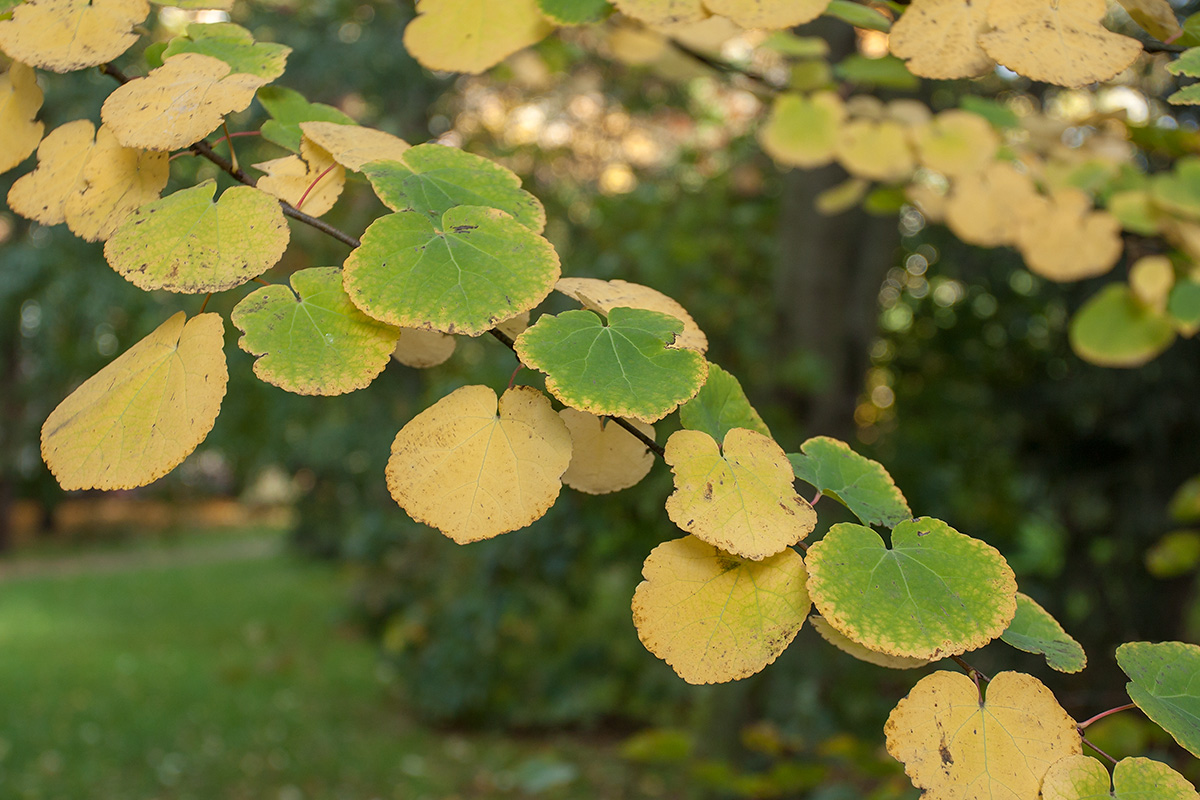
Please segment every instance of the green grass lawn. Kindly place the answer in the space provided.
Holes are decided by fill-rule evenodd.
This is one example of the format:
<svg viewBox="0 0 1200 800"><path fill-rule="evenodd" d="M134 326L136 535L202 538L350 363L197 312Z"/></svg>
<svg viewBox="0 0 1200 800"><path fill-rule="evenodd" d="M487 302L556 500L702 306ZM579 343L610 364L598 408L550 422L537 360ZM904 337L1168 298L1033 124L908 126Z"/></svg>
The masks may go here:
<svg viewBox="0 0 1200 800"><path fill-rule="evenodd" d="M615 755L615 746L565 736L534 740L428 730L407 719L378 677L374 648L339 621L345 586L331 567L287 557L277 533L237 537L181 536L166 545L130 545L122 556L107 548L94 558L20 559L6 572L0 564L0 798L45 798L323 800L490 798L620 798L676 796L651 775L635 772Z"/></svg>

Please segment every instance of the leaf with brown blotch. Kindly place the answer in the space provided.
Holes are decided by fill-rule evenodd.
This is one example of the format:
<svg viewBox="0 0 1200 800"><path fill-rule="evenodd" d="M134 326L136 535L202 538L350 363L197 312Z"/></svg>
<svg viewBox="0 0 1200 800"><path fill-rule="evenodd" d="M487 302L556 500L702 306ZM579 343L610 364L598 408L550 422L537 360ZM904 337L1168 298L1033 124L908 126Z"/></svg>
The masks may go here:
<svg viewBox="0 0 1200 800"><path fill-rule="evenodd" d="M936 79L970 78L982 74L994 68L994 60L979 46L978 37L988 29L987 16L991 0L914 0L891 29L889 40L891 53L905 60L909 71L918 76Z"/></svg>
<svg viewBox="0 0 1200 800"><path fill-rule="evenodd" d="M67 226L76 235L88 241L108 240L126 220L145 204L158 199L169 178L168 153L123 147L107 126L101 126L83 169L83 186L67 199L64 208Z"/></svg>
<svg viewBox="0 0 1200 800"><path fill-rule="evenodd" d="M22 216L48 226L65 222L64 205L69 197L82 190L83 168L92 148L95 130L91 121L80 119L61 125L44 138L38 147L38 168L20 178L12 185L8 195L9 208Z"/></svg>
<svg viewBox="0 0 1200 800"><path fill-rule="evenodd" d="M99 65L117 58L138 40L140 34L133 29L148 16L149 6L146 0L28 0L12 9L12 19L0 21L0 48L12 59L51 71L62 73Z"/></svg>

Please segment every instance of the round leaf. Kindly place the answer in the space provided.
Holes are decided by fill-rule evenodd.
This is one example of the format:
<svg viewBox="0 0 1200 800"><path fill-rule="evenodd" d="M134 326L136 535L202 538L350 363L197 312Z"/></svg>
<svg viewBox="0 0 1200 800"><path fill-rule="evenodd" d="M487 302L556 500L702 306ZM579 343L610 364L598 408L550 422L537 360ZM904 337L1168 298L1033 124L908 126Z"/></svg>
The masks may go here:
<svg viewBox="0 0 1200 800"><path fill-rule="evenodd" d="M436 331L430 331L406 328L402 328L392 356L397 362L412 368L429 368L437 366L448 360L456 350L457 342L456 337Z"/></svg>
<svg viewBox="0 0 1200 800"><path fill-rule="evenodd" d="M1091 363L1111 367L1137 367L1153 359L1166 350L1174 341L1176 334L1170 320L1141 303L1124 284L1113 283L1104 287L1084 304L1070 321L1069 340L1072 348L1079 357Z"/></svg>
<svg viewBox="0 0 1200 800"><path fill-rule="evenodd" d="M770 437L770 431L757 412L750 404L738 380L732 375L711 361L708 365L708 377L698 394L680 408L680 422L684 428L704 432L717 441L722 441L728 432L735 428L746 428Z"/></svg>
<svg viewBox="0 0 1200 800"><path fill-rule="evenodd" d="M418 16L405 29L403 39L405 48L420 64L428 69L476 74L485 71L513 53L539 41L554 30L541 14L537 0L420 0L417 7Z"/></svg>
<svg viewBox="0 0 1200 800"><path fill-rule="evenodd" d="M184 52L197 53L216 58L230 65L230 72L254 75L266 81L273 81L283 74L290 48L280 44L255 42L252 34L241 26L228 22L207 24L195 23L188 26L187 35L173 39L168 44L162 54L164 60Z"/></svg>
<svg viewBox="0 0 1200 800"><path fill-rule="evenodd" d="M0 172L4 172L18 165L38 147L44 130L44 123L34 120L43 101L43 94L37 83L36 76L33 69L19 62L13 62L6 73L0 77Z"/></svg>
<svg viewBox="0 0 1200 800"><path fill-rule="evenodd" d="M558 257L550 243L497 209L460 205L447 211L438 222L416 212L393 213L376 220L365 232L361 244L345 262L345 286L355 304L371 317L402 327L429 329L475 336L520 313L536 306L547 296L560 274Z"/></svg>
<svg viewBox="0 0 1200 800"><path fill-rule="evenodd" d="M801 445L801 454L788 454L795 476L846 506L866 525L878 524L891 527L912 517L906 500L883 465L854 452L845 442L828 437L813 437Z"/></svg>
<svg viewBox="0 0 1200 800"><path fill-rule="evenodd" d="M90 121L81 119L61 125L44 138L38 147L38 165L36 169L18 179L9 191L8 204L14 212L45 225L54 225L65 221L64 206L69 196L83 190L83 168L92 147L95 129Z"/></svg>
<svg viewBox="0 0 1200 800"><path fill-rule="evenodd" d="M129 217L144 205L158 199L169 178L169 158L167 153L123 147L105 125L97 131L95 144L89 149L82 173L82 182L64 201L63 211L68 228L76 235L88 241L109 239Z"/></svg>
<svg viewBox="0 0 1200 800"><path fill-rule="evenodd" d="M633 615L640 639L650 652L667 662L683 680L693 684L721 683L753 675L775 660L795 638L811 606L805 587L805 561L790 548L761 562L741 560L690 536L657 545L642 567L644 580L637 588L633 601Z"/></svg>
<svg viewBox="0 0 1200 800"><path fill-rule="evenodd" d="M992 0L914 0L893 26L889 36L889 46L894 55L907 60L907 67L913 74L933 79L949 79L973 77L993 69L993 59L978 45L978 36L987 29L987 12Z"/></svg>
<svg viewBox="0 0 1200 800"><path fill-rule="evenodd" d="M1190 782L1165 764L1141 757L1124 758L1114 766L1111 785L1108 771L1102 763L1091 757L1080 755L1062 759L1051 766L1043 780L1041 800L1092 800L1096 798L1112 798L1116 800L1197 800L1200 796Z"/></svg>
<svg viewBox="0 0 1200 800"><path fill-rule="evenodd" d="M332 267L302 269L291 276L292 289L278 284L258 289L239 302L232 314L232 322L244 333L238 344L245 351L260 357L254 364L254 372L262 380L292 392L309 395L337 395L366 387L385 367L399 336L399 330L365 316L351 303L342 286L340 269Z"/></svg>
<svg viewBox="0 0 1200 800"><path fill-rule="evenodd" d="M518 386L507 391L497 404L496 394L486 386L466 386L455 391L404 425L394 440L387 468L388 487L394 499L413 519L432 526L460 544L486 539L529 525L551 508L561 489L560 477L570 464L571 436L545 396L531 387Z"/></svg>
<svg viewBox="0 0 1200 800"><path fill-rule="evenodd" d="M1151 643L1138 642L1124 644L1117 648L1116 655L1119 666L1132 680L1126 685L1130 698L1148 717L1167 731L1182 746L1195 756L1200 757L1200 658L1200 646L1178 642Z"/></svg>
<svg viewBox="0 0 1200 800"><path fill-rule="evenodd" d="M782 29L787 28L817 19L830 3L830 0L705 0L705 7L712 13L726 17L742 27L749 28Z"/></svg>
<svg viewBox="0 0 1200 800"><path fill-rule="evenodd" d="M655 456L645 444L619 425L610 420L570 408L565 408L558 412L570 431L572 442L572 459L567 471L562 477L563 483L575 490L595 495L612 493L635 485L646 476L654 464ZM645 423L633 422L634 426L653 441L655 432L653 427Z"/></svg>
<svg viewBox="0 0 1200 800"><path fill-rule="evenodd" d="M13 60L52 71L62 73L99 65L117 58L138 40L139 34L133 30L149 15L149 4L144 0L27 0L12 10L12 19L0 21L0 49Z"/></svg>
<svg viewBox="0 0 1200 800"><path fill-rule="evenodd" d="M926 791L927 800L1036 800L1046 771L1058 760L1082 753L1081 738L1075 724L1044 685L1030 675L1001 671L987 686L984 700L974 682L964 674L940 671L923 678L893 710L885 726L888 752L905 765L905 770L915 786Z"/></svg>
<svg viewBox="0 0 1200 800"><path fill-rule="evenodd" d="M302 121L297 124L304 136L331 154L334 160L351 170L360 171L368 162L386 160L399 160L410 149L410 145L402 139L386 132L362 126L318 119L314 121ZM320 106L310 105L305 113L312 114Z"/></svg>
<svg viewBox="0 0 1200 800"><path fill-rule="evenodd" d="M224 191L217 202L212 202L216 182L211 179L140 207L105 244L105 257L117 272L142 289L163 289L183 293L218 292L237 286L265 272L279 260L288 242L289 231L277 200L249 186L235 186Z"/></svg>
<svg viewBox="0 0 1200 800"><path fill-rule="evenodd" d="M683 306L672 298L652 288L618 279L608 281L586 278L563 278L555 285L555 290L576 300L584 307L605 316L614 308L621 307L650 310L668 314L684 322L684 331L673 344L677 347L688 348L704 354L708 346L706 336Z"/></svg>
<svg viewBox="0 0 1200 800"><path fill-rule="evenodd" d="M64 489L127 489L148 484L171 471L204 440L215 421L226 389L227 373L223 349L223 324L218 314L202 314L185 323L185 313L179 312L79 387L52 412L41 430L41 448L43 459Z"/></svg>
<svg viewBox="0 0 1200 800"><path fill-rule="evenodd" d="M1044 654L1050 667L1060 672L1073 673L1078 672L1085 668L1087 661L1085 652L1078 642L1068 635L1057 621L1037 603L1025 594L1018 592L1016 596L1017 608L1016 613L1007 630L1002 634L1001 639L1012 647L1031 653Z"/></svg>
<svg viewBox="0 0 1200 800"><path fill-rule="evenodd" d="M524 365L547 373L546 388L566 405L597 415L632 417L647 423L659 420L698 392L707 374L705 358L692 350L668 348L684 327L680 320L662 313L640 309L613 308L606 324L592 311L578 310L543 316L515 341L517 353Z"/></svg>
<svg viewBox="0 0 1200 800"><path fill-rule="evenodd" d="M783 451L772 439L754 431L738 428L730 431L724 438L722 451L707 433L688 430L676 431L667 442L664 459L672 468L676 490L666 501L667 514L676 525L706 542L741 557L757 560L773 555L803 539L815 527L817 516L812 507L795 493L791 468Z"/></svg>
<svg viewBox="0 0 1200 800"><path fill-rule="evenodd" d="M554 24L566 26L572 26L588 24L601 21L612 12L612 7L607 0L538 0L539 7L543 15Z"/></svg>
<svg viewBox="0 0 1200 800"><path fill-rule="evenodd" d="M872 650L846 636L833 627L822 617L813 614L809 619L812 626L828 643L859 660L886 668L899 669L909 669L922 667L932 663L930 659L920 659L889 655Z"/></svg>
<svg viewBox="0 0 1200 800"><path fill-rule="evenodd" d="M810 574L809 589L816 606L829 623L845 635L879 652L916 658L936 658L959 654L979 647L1003 633L1015 614L1015 576L1001 555L988 544L959 533L940 520L923 517L898 524L892 534L892 549L887 549L879 535L869 528L844 522L833 526L823 539L810 547L807 559Z"/></svg>
<svg viewBox="0 0 1200 800"><path fill-rule="evenodd" d="M836 92L822 91L807 96L791 93L782 93L776 97L769 118L759 134L759 139L764 151L780 164L805 168L821 166L832 161L836 150L840 131L846 115L844 103Z"/></svg>

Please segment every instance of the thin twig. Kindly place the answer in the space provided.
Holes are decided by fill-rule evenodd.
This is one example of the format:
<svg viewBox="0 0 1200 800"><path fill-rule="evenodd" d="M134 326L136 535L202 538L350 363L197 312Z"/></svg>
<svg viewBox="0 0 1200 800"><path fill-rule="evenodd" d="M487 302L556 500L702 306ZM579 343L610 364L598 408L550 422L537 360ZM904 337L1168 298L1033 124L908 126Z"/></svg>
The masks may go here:
<svg viewBox="0 0 1200 800"><path fill-rule="evenodd" d="M1081 734L1082 742L1105 759L1115 765L1119 761L1099 748L1093 743Z"/></svg>
<svg viewBox="0 0 1200 800"><path fill-rule="evenodd" d="M949 657L961 668L970 675L978 676L984 683L990 683L990 678L979 670L974 667L958 656Z"/></svg>

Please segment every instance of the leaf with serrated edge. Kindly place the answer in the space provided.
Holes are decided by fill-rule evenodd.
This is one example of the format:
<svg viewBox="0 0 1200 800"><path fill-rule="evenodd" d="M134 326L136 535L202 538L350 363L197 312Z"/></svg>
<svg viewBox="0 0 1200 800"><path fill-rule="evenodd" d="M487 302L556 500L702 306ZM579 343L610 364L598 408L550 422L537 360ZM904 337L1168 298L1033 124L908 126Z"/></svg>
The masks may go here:
<svg viewBox="0 0 1200 800"><path fill-rule="evenodd" d="M1041 800L1141 800L1200 800L1195 788L1185 777L1164 764L1147 758L1133 757L1123 759L1114 766L1111 782L1108 771L1101 762L1089 756L1078 755L1065 758L1053 764L1045 775L1042 786Z"/></svg>
<svg viewBox="0 0 1200 800"><path fill-rule="evenodd" d="M368 163L375 161L399 160L411 148L407 142L389 133L368 127L327 121L303 121L298 124L303 134L330 153L334 160L353 171L359 171Z"/></svg>
<svg viewBox="0 0 1200 800"><path fill-rule="evenodd" d="M941 670L923 678L892 711L885 726L888 753L905 765L905 770L916 788L925 790L924 800L1036 800L1043 777L1055 761L1082 753L1081 737L1073 719L1065 712L1047 687L1031 675L1001 671L987 685L983 701L976 683L965 675Z"/></svg>
<svg viewBox="0 0 1200 800"><path fill-rule="evenodd" d="M158 199L169 178L169 157L167 153L123 147L105 125L100 127L83 169L83 185L66 199L63 210L68 228L76 235L88 241L107 240L117 231L121 224L143 206Z"/></svg>
<svg viewBox="0 0 1200 800"><path fill-rule="evenodd" d="M262 78L244 74L230 74L230 65L218 59L197 53L182 53L170 58L143 78L133 79L112 92L102 106L101 117L123 146L155 150L176 150L195 143L220 126L225 116L247 108L254 98L256 90L268 81Z"/></svg>
<svg viewBox="0 0 1200 800"><path fill-rule="evenodd" d="M819 615L811 615L809 619L810 624L826 642L859 660L879 666L894 669L910 669L922 667L933 662L929 659L920 659L889 655L872 650L842 634Z"/></svg>
<svg viewBox="0 0 1200 800"><path fill-rule="evenodd" d="M573 444L571 464L562 478L563 483L575 490L594 495L613 493L634 486L643 479L654 464L655 456L643 442L611 420L569 408L563 408L559 413L570 432ZM633 426L653 441L655 437L654 428L646 423L630 421Z"/></svg>
<svg viewBox="0 0 1200 800"><path fill-rule="evenodd" d="M12 19L0 21L0 50L15 60L51 71L62 73L99 65L117 58L138 40L139 35L134 29L150 13L147 0L28 0L12 10Z"/></svg>
<svg viewBox="0 0 1200 800"><path fill-rule="evenodd" d="M712 13L726 17L745 28L781 29L788 28L811 21L821 15L829 4L829 0L704 0L705 7Z"/></svg>
<svg viewBox="0 0 1200 800"><path fill-rule="evenodd" d="M314 217L320 217L329 211L340 196L345 184L345 169L334 161L328 152L305 137L301 142L299 154L252 165L266 174L256 182L256 188L280 199Z"/></svg>
<svg viewBox="0 0 1200 800"><path fill-rule="evenodd" d="M543 16L536 0L419 0L417 7L418 16L405 28L403 38L405 48L422 66L432 70L478 74L497 64L510 55L541 40L555 29Z"/></svg>
<svg viewBox="0 0 1200 800"><path fill-rule="evenodd" d="M671 520L682 529L715 546L741 557L757 560L773 555L803 539L815 527L817 516L812 507L794 492L792 471L782 448L766 435L737 427L727 433L720 449L710 435L699 431L682 430L672 434L666 445L664 459L672 468L676 490L667 500L666 509Z"/></svg>
<svg viewBox="0 0 1200 800"><path fill-rule="evenodd" d="M652 288L618 279L608 281L589 278L563 278L555 285L555 290L578 301L583 307L606 316L614 308L620 307L644 309L668 314L684 322L684 331L674 342L675 347L691 349L703 354L707 350L708 344L706 336L683 306L672 298Z"/></svg>
<svg viewBox="0 0 1200 800"><path fill-rule="evenodd" d="M974 77L991 70L995 62L978 44L978 36L987 30L987 12L992 0L914 0L893 26L889 36L889 46L894 55L907 60L906 65L913 74L932 79L950 79Z"/></svg>
<svg viewBox="0 0 1200 800"><path fill-rule="evenodd" d="M1017 607L1015 617L1000 638L1007 644L1022 651L1044 655L1049 666L1060 672L1075 673L1085 668L1087 662L1086 655L1079 643L1070 636L1053 617L1031 598L1019 591L1016 595Z"/></svg>
<svg viewBox="0 0 1200 800"><path fill-rule="evenodd" d="M361 246L354 250L345 263L344 282L353 302L369 316L398 326L477 336L521 312L534 308L548 295L560 273L558 257L550 243L499 210L474 206L459 206L448 210L438 222L416 212L398 212L379 218L364 233Z"/></svg>
<svg viewBox="0 0 1200 800"><path fill-rule="evenodd" d="M1200 675L1200 646L1179 642L1150 643L1146 642L1125 643L1117 648L1116 655L1119 666L1131 679L1126 688L1132 701L1153 721L1164 729L1183 747L1195 756L1200 757Z"/></svg>
<svg viewBox="0 0 1200 800"><path fill-rule="evenodd" d="M851 523L839 523L808 550L809 592L823 617L845 635L880 652L916 658L940 658L973 650L1002 635L1016 611L1016 577L999 552L984 542L959 533L940 520L924 517L900 523L893 530L890 550L872 529Z"/></svg>
<svg viewBox="0 0 1200 800"><path fill-rule="evenodd" d="M821 436L812 438L803 443L799 454L789 454L795 476L846 506L866 525L878 524L891 527L912 517L907 502L890 475L881 464L854 452L846 443L836 439Z"/></svg>
<svg viewBox="0 0 1200 800"><path fill-rule="evenodd" d="M786 649L800 629L811 606L805 587L805 565L799 554L789 549L762 561L742 560L690 536L660 544L650 554L643 567L643 582L637 587L633 601L633 619L640 639L649 651L668 663L682 679L692 684L722 683L750 676L774 661Z"/></svg>
<svg viewBox="0 0 1200 800"><path fill-rule="evenodd" d="M734 428L746 428L770 437L771 433L757 412L751 405L737 379L719 366L710 362L708 366L708 378L698 394L680 408L680 422L684 428L701 431L721 442L727 433Z"/></svg>
<svg viewBox="0 0 1200 800"><path fill-rule="evenodd" d="M187 35L170 40L162 55L164 60L185 52L198 53L220 59L229 65L232 73L240 73L254 75L270 82L284 74L287 57L292 49L286 46L267 42L256 42L249 31L233 23L223 22L206 24L194 23L188 26Z"/></svg>
<svg viewBox="0 0 1200 800"><path fill-rule="evenodd" d="M606 326L594 312L585 310L568 311L558 315L544 315L515 341L516 353L526 366L546 373L546 388L566 405L598 415L629 417L650 423L657 421L697 394L707 375L705 359L693 350L668 348L683 329L683 322L664 313L621 307L610 310Z"/></svg>
<svg viewBox="0 0 1200 800"><path fill-rule="evenodd" d="M48 226L65 222L64 205L71 195L83 190L83 169L92 148L95 129L90 121L81 119L61 125L44 138L38 147L38 166L34 171L23 176L14 183L8 194L8 205L14 212Z"/></svg>
<svg viewBox="0 0 1200 800"><path fill-rule="evenodd" d="M223 349L223 322L218 314L202 314L185 323L185 313L179 312L79 387L52 412L41 429L41 454L63 489L127 489L146 485L168 473L195 449L212 428L225 393L227 373Z"/></svg>
<svg viewBox="0 0 1200 800"><path fill-rule="evenodd" d="M437 366L448 360L456 350L456 337L436 331L430 331L407 328L402 328L392 356L397 362L412 368L429 368Z"/></svg>
<svg viewBox="0 0 1200 800"><path fill-rule="evenodd" d="M140 207L105 244L105 257L114 269L140 288L189 293L217 292L235 287L265 272L279 260L288 242L289 231L277 200L249 186L235 186L224 191L216 203L212 199L216 185L211 179Z"/></svg>
<svg viewBox="0 0 1200 800"><path fill-rule="evenodd" d="M260 379L291 392L308 395L337 395L364 388L385 368L399 335L399 330L365 316L351 303L342 286L340 270L334 267L317 267L294 272L290 279L292 289L280 284L259 288L239 302L232 312L232 322L244 333L239 342L240 348L258 357L253 371Z"/></svg>
<svg viewBox="0 0 1200 800"><path fill-rule="evenodd" d="M571 459L571 436L545 396L531 387L519 386L508 390L498 403L494 391L484 386L466 386L455 391L404 425L394 440L387 468L387 483L392 496L413 519L435 527L460 544L486 539L530 525L552 506L561 489L560 479Z"/></svg>
<svg viewBox="0 0 1200 800"><path fill-rule="evenodd" d="M34 70L19 62L13 62L0 79L0 172L4 172L18 165L37 148L44 132L44 123L34 120L43 100L43 94L37 83Z"/></svg>
<svg viewBox="0 0 1200 800"><path fill-rule="evenodd" d="M519 222L537 233L541 233L545 226L546 216L541 203L532 195L521 188L520 178L510 170L488 159L451 147L435 144L422 144L407 150L397 160L367 163L362 169L380 199L392 210L414 210L436 219L452 207L461 205L482 206L500 209L510 214Z"/></svg>

